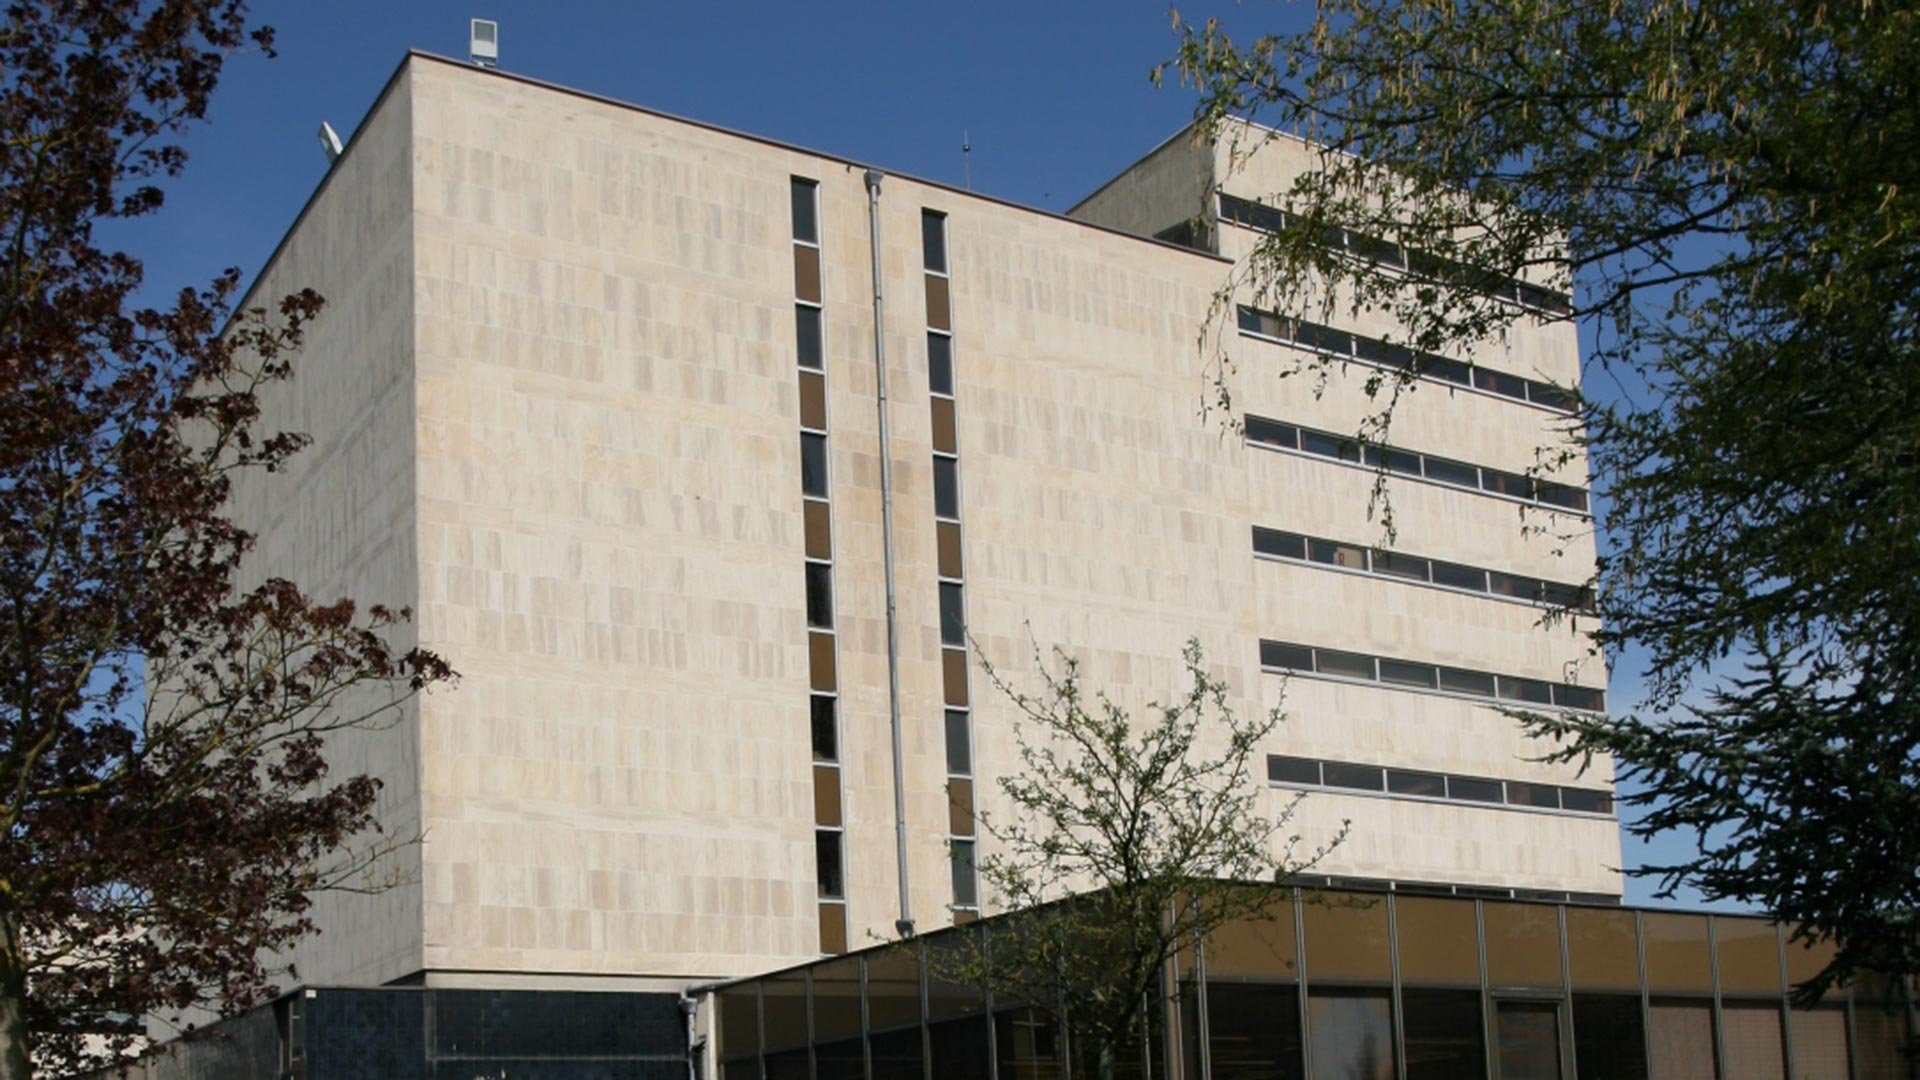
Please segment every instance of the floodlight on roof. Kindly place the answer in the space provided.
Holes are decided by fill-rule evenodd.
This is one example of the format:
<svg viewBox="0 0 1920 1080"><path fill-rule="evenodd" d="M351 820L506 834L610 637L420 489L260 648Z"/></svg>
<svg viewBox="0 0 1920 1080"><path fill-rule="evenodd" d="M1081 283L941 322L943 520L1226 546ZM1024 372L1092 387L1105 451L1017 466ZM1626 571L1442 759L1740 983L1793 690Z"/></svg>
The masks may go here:
<svg viewBox="0 0 1920 1080"><path fill-rule="evenodd" d="M496 21L474 18L470 20L470 61L478 66L489 68L497 67L499 58L498 25Z"/></svg>

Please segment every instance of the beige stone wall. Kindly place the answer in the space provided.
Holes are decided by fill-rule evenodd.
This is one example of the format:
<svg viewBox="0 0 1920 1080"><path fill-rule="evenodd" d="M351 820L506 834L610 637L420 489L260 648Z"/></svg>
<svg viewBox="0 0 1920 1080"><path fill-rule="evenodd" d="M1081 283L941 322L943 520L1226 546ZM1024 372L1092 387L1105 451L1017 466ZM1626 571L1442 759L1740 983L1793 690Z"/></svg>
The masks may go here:
<svg viewBox="0 0 1920 1080"><path fill-rule="evenodd" d="M1067 211L1068 217L1143 236L1154 236L1191 218L1212 219L1210 203L1215 180L1213 147L1194 142L1190 125L1177 132L1141 159Z"/></svg>
<svg viewBox="0 0 1920 1080"><path fill-rule="evenodd" d="M417 606L415 445L413 246L410 224L412 83L403 74L362 126L254 287L247 304L270 306L287 293L311 286L328 301L295 362L295 378L272 388L263 399L268 426L311 435L312 443L281 472L242 477L234 491L235 516L257 533L257 547L244 566L249 576L286 576L318 599L349 596L363 605ZM292 952L301 982L377 984L412 973L421 967L420 908L421 849L408 848L381 873L395 872L409 882L377 896L339 894L319 896L312 913L321 932ZM345 733L329 742L329 759L336 777L366 774L380 779L379 813L389 838L410 838L420 833L418 708L409 704L382 730ZM396 645L406 649L416 637L413 628L396 634Z"/></svg>
<svg viewBox="0 0 1920 1080"><path fill-rule="evenodd" d="M380 465L412 482L399 516L354 518L414 562L421 638L464 672L460 690L425 700L418 713L423 859L412 956L429 971L666 977L740 975L813 956L817 947L788 177L820 182L850 940L886 934L897 916L866 195L859 166L419 57L369 130L412 133L379 197L411 199L411 393L338 403L342 415L402 408L406 430L368 429ZM1180 643L1197 635L1243 711L1278 704L1282 679L1259 671L1257 640L1275 636L1555 679L1583 649L1567 630L1536 629L1531 608L1253 559L1252 524L1371 542L1367 472L1251 449L1202 406L1208 393L1196 333L1228 263L894 176L883 184L882 232L912 909L923 928L947 922L946 812L920 222L923 206L949 214L968 619L985 655L1019 681L1032 677L1028 636L1083 656L1090 680L1134 705L1176 692ZM1355 835L1328 861L1329 872L1616 892L1617 832L1609 820L1316 794L1301 813L1314 836L1352 818ZM1271 750L1567 783L1492 708L1454 700L1296 679ZM1577 581L1592 552L1522 535L1513 504L1417 484L1391 493L1407 551ZM1402 418L1407 445L1513 469L1524 468L1546 414L1484 396L1422 387ZM1334 431L1357 420L1363 403L1346 384L1326 392L1244 372L1246 405ZM976 771L984 802L1014 763L1011 712L974 672ZM1255 342L1247 363L1279 363L1279 347ZM363 373L335 392L357 399L375 388ZM410 290L367 259L388 297ZM1553 340L1532 345L1571 371ZM376 160L367 142L342 167Z"/></svg>

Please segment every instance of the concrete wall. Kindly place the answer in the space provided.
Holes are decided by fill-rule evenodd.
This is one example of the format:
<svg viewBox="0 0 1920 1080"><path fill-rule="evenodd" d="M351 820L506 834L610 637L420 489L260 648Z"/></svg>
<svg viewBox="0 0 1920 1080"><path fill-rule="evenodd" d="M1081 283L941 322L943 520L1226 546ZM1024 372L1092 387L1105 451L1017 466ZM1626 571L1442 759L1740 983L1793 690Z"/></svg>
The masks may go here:
<svg viewBox="0 0 1920 1080"><path fill-rule="evenodd" d="M1216 182L1215 153L1212 145L1194 142L1191 125L1174 134L1154 150L1067 211L1068 217L1144 236L1157 236L1194 218L1210 226L1215 215L1211 202ZM1213 240L1205 226L1196 229L1190 246L1213 248Z"/></svg>

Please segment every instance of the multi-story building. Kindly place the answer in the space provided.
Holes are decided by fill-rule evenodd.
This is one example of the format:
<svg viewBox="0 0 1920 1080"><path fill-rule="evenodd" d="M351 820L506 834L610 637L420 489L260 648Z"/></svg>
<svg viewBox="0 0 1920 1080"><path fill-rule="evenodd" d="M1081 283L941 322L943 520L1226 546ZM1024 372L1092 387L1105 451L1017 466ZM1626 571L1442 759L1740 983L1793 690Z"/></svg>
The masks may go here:
<svg viewBox="0 0 1920 1080"><path fill-rule="evenodd" d="M1033 642L1081 657L1090 682L1130 705L1177 692L1182 642L1196 637L1243 713L1285 706L1267 756L1270 811L1308 790L1296 824L1310 847L1351 826L1316 872L1429 893L1618 904L1621 853L1608 764L1548 765L1501 705L1601 710L1605 672L1580 630L1588 614L1543 624L1594 571L1582 459L1536 479L1536 449L1563 439L1580 356L1560 295L1516 281L1507 298L1532 313L1473 355L1415 356L1384 317L1335 315L1324 326L1214 298L1275 210L1265 200L1314 159L1309 147L1275 135L1247 159L1182 132L1063 216L505 74L414 53L404 61L259 278L254 299L315 287L330 303L269 419L314 438L288 471L243 487L239 512L259 533L258 564L312 590L413 608L412 637L461 671L459 687L412 701L394 726L337 745L336 768L379 776L387 829L424 838L401 857L410 884L376 896L325 897L319 935L294 957L307 986L516 992L667 991L764 972L979 915L975 810L998 805L997 779L1016 767L1012 708L984 683L981 658L1017 682L1033 677ZM1411 364L1426 376L1394 416L1392 446L1356 446L1369 376ZM1206 413L1210 317L1235 361L1235 414ZM1393 272L1423 258L1377 237L1340 238ZM1278 376L1308 351L1335 355L1327 383ZM1397 528L1389 550L1370 493L1385 475Z"/></svg>

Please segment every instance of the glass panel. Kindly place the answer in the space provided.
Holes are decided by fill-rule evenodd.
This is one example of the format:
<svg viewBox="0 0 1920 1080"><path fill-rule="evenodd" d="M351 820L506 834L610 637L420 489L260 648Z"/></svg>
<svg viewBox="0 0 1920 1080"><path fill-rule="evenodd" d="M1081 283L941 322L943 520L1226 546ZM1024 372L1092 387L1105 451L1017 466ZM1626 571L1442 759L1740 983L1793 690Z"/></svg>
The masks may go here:
<svg viewBox="0 0 1920 1080"><path fill-rule="evenodd" d="M932 1074L935 1080L990 1080L989 1040L985 1016L930 1025L928 1032L931 1048Z"/></svg>
<svg viewBox="0 0 1920 1080"><path fill-rule="evenodd" d="M796 320L796 348L798 364L803 368L818 370L823 368L822 316L820 309L809 305L799 304L795 306Z"/></svg>
<svg viewBox="0 0 1920 1080"><path fill-rule="evenodd" d="M815 246L794 245L793 252L795 287L795 298L818 304L821 300L821 277L820 250Z"/></svg>
<svg viewBox="0 0 1920 1080"><path fill-rule="evenodd" d="M951 338L944 334L930 332L927 336L929 364L929 389L933 394L950 395L954 394Z"/></svg>
<svg viewBox="0 0 1920 1080"><path fill-rule="evenodd" d="M1316 652L1316 670L1321 673L1368 680L1372 681L1375 677L1373 656L1319 648Z"/></svg>
<svg viewBox="0 0 1920 1080"><path fill-rule="evenodd" d="M1303 911L1306 940L1307 969L1311 978L1385 982L1389 976L1387 905L1383 896L1331 893L1311 893L1306 896Z"/></svg>
<svg viewBox="0 0 1920 1080"><path fill-rule="evenodd" d="M1427 581L1430 576L1430 565L1428 560L1403 554L1396 554L1376 549L1372 554L1372 568L1376 573L1419 581Z"/></svg>
<svg viewBox="0 0 1920 1080"><path fill-rule="evenodd" d="M833 765L818 765L814 765L815 824L821 826L841 826L841 809L838 767Z"/></svg>
<svg viewBox="0 0 1920 1080"><path fill-rule="evenodd" d="M1513 805L1552 809L1560 809L1559 789L1555 785L1508 781L1505 786L1507 802Z"/></svg>
<svg viewBox="0 0 1920 1080"><path fill-rule="evenodd" d="M977 906L978 901L974 860L974 842L970 840L951 840L950 864L954 901L957 906L969 907Z"/></svg>
<svg viewBox="0 0 1920 1080"><path fill-rule="evenodd" d="M1395 898L1401 977L1406 984L1479 985L1479 942L1472 900L1401 896ZM1414 1059L1409 1047L1409 1066Z"/></svg>
<svg viewBox="0 0 1920 1080"><path fill-rule="evenodd" d="M939 585L939 617L942 643L948 645L964 645L966 640L963 590L960 584L942 581Z"/></svg>
<svg viewBox="0 0 1920 1080"><path fill-rule="evenodd" d="M861 1030L861 1016L859 960L851 957L812 967L814 1038L815 1042L827 1042L852 1036L857 1038Z"/></svg>
<svg viewBox="0 0 1920 1080"><path fill-rule="evenodd" d="M962 971L972 969L977 958L977 931L961 931L925 939L928 959L928 1020L951 1019L979 1012L985 1008L984 995L976 988L956 981Z"/></svg>
<svg viewBox="0 0 1920 1080"><path fill-rule="evenodd" d="M934 457L933 462L934 484L934 496L936 516L951 519L958 519L960 506L958 490L957 460L946 457Z"/></svg>
<svg viewBox="0 0 1920 1080"><path fill-rule="evenodd" d="M965 707L968 703L968 691L966 675L966 652L961 649L945 649L942 654L943 674L943 689L946 705Z"/></svg>
<svg viewBox="0 0 1920 1080"><path fill-rule="evenodd" d="M1379 662L1379 672L1380 682L1396 685L1431 689L1437 685L1436 669L1433 665L1421 664L1383 658Z"/></svg>
<svg viewBox="0 0 1920 1080"><path fill-rule="evenodd" d="M856 1037L851 1039L819 1044L815 1048L816 1073L815 1080L862 1080L865 1070L863 1041Z"/></svg>
<svg viewBox="0 0 1920 1080"><path fill-rule="evenodd" d="M1312 651L1309 647L1295 644L1262 640L1260 647L1260 659L1263 667L1308 672L1313 671L1313 662Z"/></svg>
<svg viewBox="0 0 1920 1080"><path fill-rule="evenodd" d="M1790 1073L1795 1080L1849 1080L1849 1062L1847 1026L1845 1006L1836 1004L1819 1006L1811 1010L1794 1009L1789 1014L1792 1036L1793 1067Z"/></svg>
<svg viewBox="0 0 1920 1080"><path fill-rule="evenodd" d="M1396 794L1440 798L1445 798L1445 779L1441 774L1404 770L1388 770L1388 790Z"/></svg>
<svg viewBox="0 0 1920 1080"><path fill-rule="evenodd" d="M1297 559L1305 559L1306 541L1304 537L1294 534L1256 527L1253 531L1255 551L1259 553Z"/></svg>
<svg viewBox="0 0 1920 1080"><path fill-rule="evenodd" d="M948 269L946 249L945 219L943 215L923 210L922 223L924 270L944 273Z"/></svg>
<svg viewBox="0 0 1920 1080"><path fill-rule="evenodd" d="M1311 989L1307 1000L1313 1060L1311 1074L1314 1080L1392 1080L1396 1073L1390 998L1387 990L1335 990Z"/></svg>
<svg viewBox="0 0 1920 1080"><path fill-rule="evenodd" d="M1448 798L1465 801L1499 803L1504 801L1501 782L1494 780L1468 777L1448 776Z"/></svg>
<svg viewBox="0 0 1920 1080"><path fill-rule="evenodd" d="M826 400L824 377L818 373L802 371L799 376L800 396L800 425L804 428L820 431L827 429Z"/></svg>
<svg viewBox="0 0 1920 1080"><path fill-rule="evenodd" d="M1358 463L1360 456L1358 445L1351 438L1303 429L1301 433L1301 449L1308 453Z"/></svg>
<svg viewBox="0 0 1920 1080"><path fill-rule="evenodd" d="M1292 449L1298 449L1298 431L1294 427L1260 417L1249 415L1244 420L1246 438L1252 442Z"/></svg>
<svg viewBox="0 0 1920 1080"><path fill-rule="evenodd" d="M1292 980L1297 977L1293 902L1286 890L1269 890L1269 899L1263 911L1217 928L1208 939L1206 958L1209 979L1242 976Z"/></svg>
<svg viewBox="0 0 1920 1080"><path fill-rule="evenodd" d="M821 761L837 761L837 698L824 695L812 695L810 702L812 745L815 759Z"/></svg>
<svg viewBox="0 0 1920 1080"><path fill-rule="evenodd" d="M1499 696L1503 699L1520 701L1532 704L1549 705L1553 704L1552 685L1540 680L1499 676Z"/></svg>
<svg viewBox="0 0 1920 1080"><path fill-rule="evenodd" d="M1402 991L1403 1034L1406 1059L1406 1080L1454 1080L1485 1075L1485 1064L1481 1017L1481 998L1478 991L1411 989Z"/></svg>
<svg viewBox="0 0 1920 1080"><path fill-rule="evenodd" d="M1718 916L1714 920L1720 986L1723 992L1778 993L1783 989L1781 979L1781 961L1775 925L1769 921L1731 916Z"/></svg>
<svg viewBox="0 0 1920 1080"><path fill-rule="evenodd" d="M1488 468L1481 470L1482 488L1487 491L1522 499L1533 499L1534 483L1529 477Z"/></svg>
<svg viewBox="0 0 1920 1080"><path fill-rule="evenodd" d="M813 631L809 636L809 663L811 687L814 691L831 692L836 689L836 671L833 634Z"/></svg>
<svg viewBox="0 0 1920 1080"><path fill-rule="evenodd" d="M819 238L816 209L816 195L817 187L814 182L797 178L790 178L791 213L793 226L793 239L817 244Z"/></svg>
<svg viewBox="0 0 1920 1080"><path fill-rule="evenodd" d="M758 1057L722 1061L720 1065L721 1080L760 1080L761 1072Z"/></svg>
<svg viewBox="0 0 1920 1080"><path fill-rule="evenodd" d="M1059 1064L1060 1047L1057 1029L1051 1018L1036 1010L1025 1009L997 1014L994 1018L999 1080L1057 1080L1061 1075Z"/></svg>
<svg viewBox="0 0 1920 1080"><path fill-rule="evenodd" d="M827 503L809 500L803 503L804 552L809 558L830 559L832 555L830 513Z"/></svg>
<svg viewBox="0 0 1920 1080"><path fill-rule="evenodd" d="M731 1059L756 1055L759 1048L759 1030L757 984L751 983L722 991L717 994L719 1024L717 1057ZM757 1073L757 1063L753 1067Z"/></svg>
<svg viewBox="0 0 1920 1080"><path fill-rule="evenodd" d="M961 554L961 539L960 526L953 522L936 522L936 528L938 573L942 576L956 579L963 576L963 566Z"/></svg>
<svg viewBox="0 0 1920 1080"><path fill-rule="evenodd" d="M974 830L973 790L971 780L964 778L953 778L948 781L949 821L949 833L958 836L973 836Z"/></svg>
<svg viewBox="0 0 1920 1080"><path fill-rule="evenodd" d="M838 899L843 896L843 882L841 858L841 836L837 831L816 830L817 890L821 898Z"/></svg>
<svg viewBox="0 0 1920 1080"><path fill-rule="evenodd" d="M971 773L971 764L969 718L967 712L948 709L945 713L945 738L947 769L950 774L967 775Z"/></svg>
<svg viewBox="0 0 1920 1080"><path fill-rule="evenodd" d="M1708 949L1707 920L1701 916L1649 912L1642 915L1648 988L1655 991L1686 991L1709 992L1712 988Z"/></svg>
<svg viewBox="0 0 1920 1080"><path fill-rule="evenodd" d="M1489 981L1496 986L1560 987L1562 978L1557 908L1549 905L1488 902L1483 905L1485 944Z"/></svg>
<svg viewBox="0 0 1920 1080"><path fill-rule="evenodd" d="M1459 669L1441 667L1439 671L1439 684L1441 689L1456 693L1468 694L1483 697L1495 697L1495 678L1489 674Z"/></svg>
<svg viewBox="0 0 1920 1080"><path fill-rule="evenodd" d="M1564 708L1595 712L1605 712L1605 696L1602 690L1565 684L1558 684L1553 687L1554 703Z"/></svg>
<svg viewBox="0 0 1920 1080"><path fill-rule="evenodd" d="M803 494L824 497L828 491L827 445L825 437L818 434L802 433L801 438L802 478Z"/></svg>
<svg viewBox="0 0 1920 1080"><path fill-rule="evenodd" d="M1575 1044L1576 1072L1580 1080L1647 1080L1647 1067L1641 1001L1638 995L1594 995L1576 994L1572 1001L1573 1032Z"/></svg>
<svg viewBox="0 0 1920 1080"><path fill-rule="evenodd" d="M1732 1080L1785 1080L1780 1008L1772 1003L1724 1002L1722 1006L1722 1044L1725 1057L1725 1075Z"/></svg>
<svg viewBox="0 0 1920 1080"><path fill-rule="evenodd" d="M1211 1067L1213 1080L1297 1080L1304 1075L1297 988L1291 986L1213 982L1211 971L1207 991Z"/></svg>
<svg viewBox="0 0 1920 1080"><path fill-rule="evenodd" d="M1312 539L1308 541L1308 558L1316 562L1354 570L1363 571L1367 569L1366 552L1358 546L1348 545L1326 540Z"/></svg>
<svg viewBox="0 0 1920 1080"><path fill-rule="evenodd" d="M1655 1001L1651 1003L1649 1015L1649 1041L1652 1058L1650 1072L1651 1080L1716 1080L1711 1007L1706 1001ZM1649 927L1649 964L1651 968L1653 933Z"/></svg>
<svg viewBox="0 0 1920 1080"><path fill-rule="evenodd" d="M1445 483L1474 488L1479 487L1479 471L1476 466L1447 459L1428 456L1424 458L1424 473L1427 478Z"/></svg>
<svg viewBox="0 0 1920 1080"><path fill-rule="evenodd" d="M1322 781L1327 786L1363 790L1378 791L1384 789L1383 771L1379 766L1326 762L1322 766Z"/></svg>
<svg viewBox="0 0 1920 1080"><path fill-rule="evenodd" d="M766 1049L776 1049L805 1044L808 1040L806 994L803 974L797 973L769 977L762 981L762 1002L765 1045Z"/></svg>
<svg viewBox="0 0 1920 1080"><path fill-rule="evenodd" d="M915 943L910 942L892 947L873 950L867 954L867 984L870 1030L884 1030L918 1023L920 1018L920 967Z"/></svg>
<svg viewBox="0 0 1920 1080"><path fill-rule="evenodd" d="M957 438L956 434L954 402L950 398L930 397L932 446L935 451L948 454L957 453Z"/></svg>
<svg viewBox="0 0 1920 1080"><path fill-rule="evenodd" d="M832 567L824 563L810 562L804 565L806 613L808 626L818 628L829 628L833 627Z"/></svg>
<svg viewBox="0 0 1920 1080"><path fill-rule="evenodd" d="M924 1077L922 1035L918 1025L888 1033L870 1036L870 1045L874 1080L920 1080Z"/></svg>
<svg viewBox="0 0 1920 1080"><path fill-rule="evenodd" d="M1816 943L1810 947L1804 943L1793 940L1790 933L1786 935L1784 948L1787 970L1787 980L1790 987L1807 982L1820 972L1833 958L1836 952L1836 944L1831 940Z"/></svg>
<svg viewBox="0 0 1920 1080"><path fill-rule="evenodd" d="M1586 813L1611 814L1613 810L1613 801L1611 792L1574 788L1563 788L1560 793L1562 807L1567 810Z"/></svg>
<svg viewBox="0 0 1920 1080"><path fill-rule="evenodd" d="M1501 395L1526 400L1526 381L1515 376L1482 368L1476 367L1473 370L1473 385L1477 388Z"/></svg>
<svg viewBox="0 0 1920 1080"><path fill-rule="evenodd" d="M1629 911L1570 907L1565 911L1572 986L1578 989L1600 989L1637 991L1639 987L1638 954L1633 914ZM1579 1020L1576 1014L1576 1034L1579 1030Z"/></svg>
<svg viewBox="0 0 1920 1080"><path fill-rule="evenodd" d="M1906 1008L1903 1004L1885 1004L1877 1002L1856 1002L1854 1009L1854 1030L1857 1041L1856 1049L1861 1080L1911 1080L1912 1075L1906 1054L1908 1043L1908 1020Z"/></svg>
<svg viewBox="0 0 1920 1080"><path fill-rule="evenodd" d="M803 1046L799 1049L776 1055L770 1055L765 1059L766 1080L810 1080L810 1052Z"/></svg>
<svg viewBox="0 0 1920 1080"><path fill-rule="evenodd" d="M925 277L925 293L928 328L951 332L950 287L948 278L928 273Z"/></svg>
<svg viewBox="0 0 1920 1080"><path fill-rule="evenodd" d="M1501 1080L1560 1080L1559 1009L1557 1003L1502 1001L1496 1005L1496 1022Z"/></svg>

